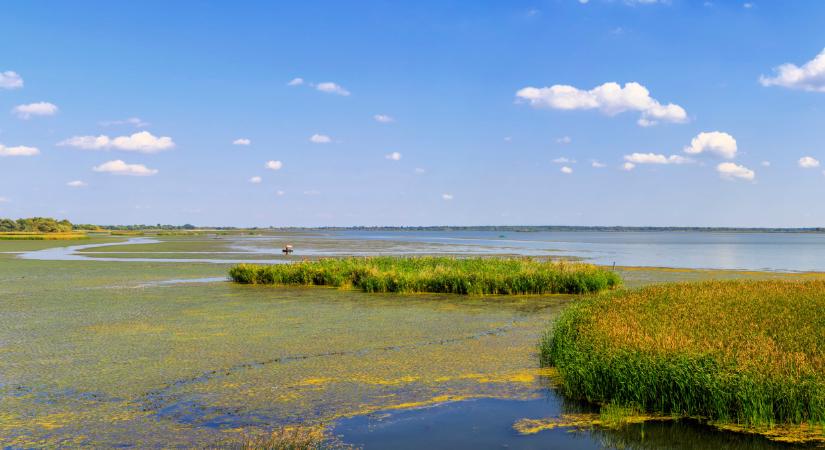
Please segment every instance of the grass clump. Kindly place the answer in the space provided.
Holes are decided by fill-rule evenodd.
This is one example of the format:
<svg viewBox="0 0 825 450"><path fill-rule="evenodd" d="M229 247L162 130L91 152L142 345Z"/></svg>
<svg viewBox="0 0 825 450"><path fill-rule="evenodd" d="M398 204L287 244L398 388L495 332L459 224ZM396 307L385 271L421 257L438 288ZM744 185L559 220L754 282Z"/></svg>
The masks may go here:
<svg viewBox="0 0 825 450"><path fill-rule="evenodd" d="M716 281L693 284L669 284L588 297L565 310L541 342L542 363L556 367L562 380L561 391L568 396L605 404L638 406L644 411L702 418L717 423L730 423L759 428L786 424L802 424L825 430L825 281Z"/></svg>
<svg viewBox="0 0 825 450"><path fill-rule="evenodd" d="M367 258L332 258L288 264L264 265L241 264L230 269L229 277L237 283L283 285L314 285L361 289L366 292L416 293L421 292L482 295L525 294L573 294L597 292L621 285L621 280L616 273L593 265L577 263L543 261L527 258L492 259L488 258L414 257L371 257Z"/></svg>

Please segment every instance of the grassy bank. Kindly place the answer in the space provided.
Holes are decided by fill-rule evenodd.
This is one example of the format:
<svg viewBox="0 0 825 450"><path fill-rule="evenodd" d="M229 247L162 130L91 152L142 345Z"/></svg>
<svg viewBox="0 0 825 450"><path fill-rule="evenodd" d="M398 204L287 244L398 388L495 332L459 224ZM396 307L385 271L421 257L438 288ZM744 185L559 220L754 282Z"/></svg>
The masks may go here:
<svg viewBox="0 0 825 450"><path fill-rule="evenodd" d="M38 232L0 232L0 240L70 240L87 239L88 237L85 232L48 232L44 233Z"/></svg>
<svg viewBox="0 0 825 450"><path fill-rule="evenodd" d="M264 265L241 264L231 268L229 276L237 283L283 285L314 285L361 289L367 292L391 292L408 293L425 292L481 295L492 294L543 294L566 293L572 294L596 292L615 287L621 284L619 276L611 271L588 264L541 261L527 258L499 259L483 258L412 257L372 257L362 258L323 259L316 261L305 261L292 264Z"/></svg>
<svg viewBox="0 0 825 450"><path fill-rule="evenodd" d="M589 297L565 310L540 345L543 363L557 367L563 381L562 390L568 396L596 402L635 406L649 412L701 417L711 421L759 427L787 424L804 424L825 431L825 280L796 282L778 281L733 281L662 285Z"/></svg>

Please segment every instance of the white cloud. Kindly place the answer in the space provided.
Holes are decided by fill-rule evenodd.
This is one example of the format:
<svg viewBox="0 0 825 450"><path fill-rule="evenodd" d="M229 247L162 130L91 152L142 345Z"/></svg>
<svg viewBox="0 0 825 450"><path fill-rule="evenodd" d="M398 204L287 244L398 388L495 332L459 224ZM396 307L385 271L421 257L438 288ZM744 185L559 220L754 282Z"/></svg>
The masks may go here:
<svg viewBox="0 0 825 450"><path fill-rule="evenodd" d="M35 147L23 146L7 147L1 144L0 145L0 157L23 156L34 156L40 153L39 149Z"/></svg>
<svg viewBox="0 0 825 450"><path fill-rule="evenodd" d="M568 157L561 157L554 159L552 162L559 164L572 163L576 163L576 160L567 158Z"/></svg>
<svg viewBox="0 0 825 450"><path fill-rule="evenodd" d="M567 166L562 166L564 167L561 167L560 171L565 174L571 174L573 173L573 169Z"/></svg>
<svg viewBox="0 0 825 450"><path fill-rule="evenodd" d="M287 83L288 86L299 86L304 84L304 80L301 78L299 77L295 77L297 78L294 78Z"/></svg>
<svg viewBox="0 0 825 450"><path fill-rule="evenodd" d="M132 117L123 120L103 121L98 123L102 126L108 126L129 125L133 126L137 128L144 128L150 124L137 117Z"/></svg>
<svg viewBox="0 0 825 450"><path fill-rule="evenodd" d="M112 140L112 146L117 149L128 151L135 151L143 153L154 153L173 148L175 145L170 137L157 137L146 131L135 133L130 136L123 136L117 137Z"/></svg>
<svg viewBox="0 0 825 450"><path fill-rule="evenodd" d="M683 164L692 162L692 160L679 155L674 155L666 156L662 154L646 153L634 153L629 155L625 155L624 158L628 163L637 164Z"/></svg>
<svg viewBox="0 0 825 450"><path fill-rule="evenodd" d="M651 126L661 121L679 123L687 121L687 113L681 106L671 103L664 105L651 97L649 91L641 84L634 82L625 83L624 87L614 82L608 82L589 90L583 90L567 85L555 85L543 88L527 87L521 89L515 94L519 99L526 101L533 107L546 107L563 110L596 109L607 115L611 116L628 111L636 111L642 113L637 123L642 126Z"/></svg>
<svg viewBox="0 0 825 450"><path fill-rule="evenodd" d="M258 184L262 182L262 177L258 176L254 176L249 179L249 182L254 184Z"/></svg>
<svg viewBox="0 0 825 450"><path fill-rule="evenodd" d="M127 136L123 136L111 138L105 135L93 136L75 136L60 142L56 145L63 146L68 146L82 149L93 150L97 150L114 149L126 151L132 151L149 154L155 153L173 148L176 145L170 137L156 137L147 131L143 131Z"/></svg>
<svg viewBox="0 0 825 450"><path fill-rule="evenodd" d="M265 163L265 168L272 170L279 170L283 167L283 163L281 161L275 160L270 160Z"/></svg>
<svg viewBox="0 0 825 450"><path fill-rule="evenodd" d="M790 63L786 63L774 68L775 77L760 76L759 81L764 86L778 86L793 89L820 92L825 92L825 49L812 59L800 67Z"/></svg>
<svg viewBox="0 0 825 450"><path fill-rule="evenodd" d="M7 203L11 201L8 198L4 197L0 197L0 203Z"/></svg>
<svg viewBox="0 0 825 450"><path fill-rule="evenodd" d="M286 194L285 191L281 190L277 190L276 193L277 196L284 196Z"/></svg>
<svg viewBox="0 0 825 450"><path fill-rule="evenodd" d="M715 153L727 159L732 159L736 156L737 150L737 141L729 134L724 132L714 131L712 132L702 132L692 139L691 144L685 147L684 151L689 154L699 154L705 151Z"/></svg>
<svg viewBox="0 0 825 450"><path fill-rule="evenodd" d="M402 157L402 154L396 151L397 152L392 152L384 156L386 157L384 158L395 161L399 161Z"/></svg>
<svg viewBox="0 0 825 450"><path fill-rule="evenodd" d="M761 164L764 167L769 167L771 166L771 162L769 161L762 161Z"/></svg>
<svg viewBox="0 0 825 450"><path fill-rule="evenodd" d="M810 156L806 156L799 159L798 162L799 167L804 168L815 168L820 166L820 161Z"/></svg>
<svg viewBox="0 0 825 450"><path fill-rule="evenodd" d="M630 162L626 162L621 166L622 170L629 171L633 170L636 166L634 163Z"/></svg>
<svg viewBox="0 0 825 450"><path fill-rule="evenodd" d="M247 138L238 138L231 143L234 145L248 146L251 145L251 140Z"/></svg>
<svg viewBox="0 0 825 450"><path fill-rule="evenodd" d="M377 114L373 116L374 120L381 123L390 123L395 121L394 118L388 115L381 114Z"/></svg>
<svg viewBox="0 0 825 450"><path fill-rule="evenodd" d="M57 113L59 108L54 104L47 102L37 102L34 103L19 105L13 108L11 112L19 118L24 119L29 119L36 116L51 116Z"/></svg>
<svg viewBox="0 0 825 450"><path fill-rule="evenodd" d="M452 194L448 193L443 193L441 197L442 197L443 200L448 201L453 200L454 196Z"/></svg>
<svg viewBox="0 0 825 450"><path fill-rule="evenodd" d="M89 150L98 150L111 148L111 139L107 136L101 135L99 136L76 136L63 140L56 145L61 146L67 146Z"/></svg>
<svg viewBox="0 0 825 450"><path fill-rule="evenodd" d="M415 174L422 174L426 173L426 170L423 168L415 168L414 171Z"/></svg>
<svg viewBox="0 0 825 450"><path fill-rule="evenodd" d="M752 3L747 2L743 4L743 6L745 9L749 9L753 8L754 4Z"/></svg>
<svg viewBox="0 0 825 450"><path fill-rule="evenodd" d="M737 178L747 180L753 180L755 177L755 172L741 165L730 162L719 163L717 167L717 171L724 179L733 179Z"/></svg>
<svg viewBox="0 0 825 450"><path fill-rule="evenodd" d="M591 166L594 168L603 168L607 165L596 160L594 160L591 162Z"/></svg>
<svg viewBox="0 0 825 450"><path fill-rule="evenodd" d="M563 145L566 145L571 143L572 142L572 138L568 136L564 136L556 139L556 143Z"/></svg>
<svg viewBox="0 0 825 450"><path fill-rule="evenodd" d="M506 142L510 142L512 141L512 137L511 136L507 136L502 139Z"/></svg>
<svg viewBox="0 0 825 450"><path fill-rule="evenodd" d="M350 92L341 86L333 82L321 82L323 83L318 83L315 87L318 91L345 96L349 96Z"/></svg>
<svg viewBox="0 0 825 450"><path fill-rule="evenodd" d="M322 193L318 190L314 190L307 190L303 192L303 195L310 196L316 196L321 194Z"/></svg>
<svg viewBox="0 0 825 450"><path fill-rule="evenodd" d="M144 176L149 176L157 174L159 170L147 168L145 165L139 164L128 164L121 160L113 160L104 163L98 166L93 167L93 171L98 172L110 173L117 175Z"/></svg>
<svg viewBox="0 0 825 450"><path fill-rule="evenodd" d="M327 135L319 134L313 134L309 139L310 142L318 144L324 144L331 143L332 141L331 137Z"/></svg>
<svg viewBox="0 0 825 450"><path fill-rule="evenodd" d="M87 183L81 180L75 180L66 183L66 186L74 188L78 188L87 186Z"/></svg>
<svg viewBox="0 0 825 450"><path fill-rule="evenodd" d="M24 84L22 77L14 71L5 71L0 73L0 89L15 89L22 88Z"/></svg>

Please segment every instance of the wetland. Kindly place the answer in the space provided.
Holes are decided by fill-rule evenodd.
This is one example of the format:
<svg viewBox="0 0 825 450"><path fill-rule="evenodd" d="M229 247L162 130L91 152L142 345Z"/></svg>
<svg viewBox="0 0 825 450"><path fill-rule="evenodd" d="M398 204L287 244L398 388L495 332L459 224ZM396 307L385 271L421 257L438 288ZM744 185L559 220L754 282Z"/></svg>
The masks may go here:
<svg viewBox="0 0 825 450"><path fill-rule="evenodd" d="M15 448L67 446L164 448L221 446L286 426L319 427L346 443L373 449L392 445L414 448L452 441L457 448L501 447L540 448L554 445L569 448L784 448L788 445L754 434L721 430L690 419L645 422L621 421L621 426L598 426L599 407L561 395L557 369L542 366L539 343L551 323L582 298L565 294L478 296L431 293L375 293L319 287L242 285L227 281L231 265L243 262L286 262L330 256L396 255L469 256L564 256L559 242L537 240L533 233L508 233L507 237L439 234L424 239L417 235L297 232L267 232L252 236L242 233L139 237L93 236L82 241L0 241L0 446ZM624 267L621 259L615 270L629 290L673 281L744 280L823 280L825 275L816 272L766 271L640 267ZM515 425L538 420L540 431L526 433ZM286 242L294 245L297 253L289 258L278 253Z"/></svg>

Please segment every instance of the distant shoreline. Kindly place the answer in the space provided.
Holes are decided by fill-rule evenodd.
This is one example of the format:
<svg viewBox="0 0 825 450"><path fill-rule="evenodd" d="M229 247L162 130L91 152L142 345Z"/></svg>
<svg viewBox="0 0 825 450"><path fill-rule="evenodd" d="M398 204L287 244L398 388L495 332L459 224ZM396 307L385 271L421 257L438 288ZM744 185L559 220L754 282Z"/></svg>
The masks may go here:
<svg viewBox="0 0 825 450"><path fill-rule="evenodd" d="M810 234L825 233L825 227L791 228L731 227L656 227L637 226L521 226L517 225L503 226L364 226L338 227L334 226L322 227L232 227L210 226L179 226L171 225L153 226L131 225L102 225L98 230L107 231L139 230L143 231L155 230L162 231L177 230L200 231L275 231L279 232L336 231L376 231L399 232L445 232L468 231L495 232L698 232L721 233L801 233Z"/></svg>

